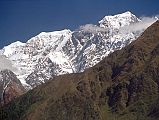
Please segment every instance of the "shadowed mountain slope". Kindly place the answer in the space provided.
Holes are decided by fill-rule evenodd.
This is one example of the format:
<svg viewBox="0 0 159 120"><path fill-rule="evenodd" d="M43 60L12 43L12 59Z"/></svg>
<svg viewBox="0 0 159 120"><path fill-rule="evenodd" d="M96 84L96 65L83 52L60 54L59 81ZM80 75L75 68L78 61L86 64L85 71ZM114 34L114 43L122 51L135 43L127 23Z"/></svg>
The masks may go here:
<svg viewBox="0 0 159 120"><path fill-rule="evenodd" d="M159 84L159 20L151 26L135 41L126 47L120 50L114 52L104 59L98 64L93 67L86 70L82 73L64 75L56 77L52 80L42 85L37 87L11 102L7 105L2 108L0 114L1 119L6 120L11 120L9 119L18 120L84 120L159 120L159 90L158 92Z"/></svg>
<svg viewBox="0 0 159 120"><path fill-rule="evenodd" d="M1 70L0 73L0 106L6 104L12 100L13 99L25 93L26 90L25 89L22 85L20 81L12 71L5 69L6 70Z"/></svg>

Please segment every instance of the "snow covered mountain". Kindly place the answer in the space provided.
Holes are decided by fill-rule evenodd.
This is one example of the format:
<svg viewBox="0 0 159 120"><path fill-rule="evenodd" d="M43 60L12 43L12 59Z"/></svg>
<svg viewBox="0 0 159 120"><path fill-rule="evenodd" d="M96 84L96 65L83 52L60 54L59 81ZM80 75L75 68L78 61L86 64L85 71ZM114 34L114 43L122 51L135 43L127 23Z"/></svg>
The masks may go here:
<svg viewBox="0 0 159 120"><path fill-rule="evenodd" d="M8 59L12 61L14 67L18 69L14 72L20 80L24 86L30 89L48 80L52 77L56 75L81 72L85 69L91 67L96 64L100 61L106 56L110 53L123 47L127 45L137 38L144 30L123 32L123 27L128 27L134 24L143 22L130 12L126 12L124 13L112 16L106 16L100 21L98 25L93 25L89 24L87 25L81 26L78 30L72 31L66 29L61 31L47 32L43 32L27 41L26 43L22 43L18 41L7 46L0 50L0 55L5 55Z"/></svg>
<svg viewBox="0 0 159 120"><path fill-rule="evenodd" d="M119 29L121 27L127 26L133 23L135 23L141 21L140 19L139 19L134 15L130 12L129 11L121 14L120 14L112 16L105 16L100 22L99 20L100 27L106 28Z"/></svg>

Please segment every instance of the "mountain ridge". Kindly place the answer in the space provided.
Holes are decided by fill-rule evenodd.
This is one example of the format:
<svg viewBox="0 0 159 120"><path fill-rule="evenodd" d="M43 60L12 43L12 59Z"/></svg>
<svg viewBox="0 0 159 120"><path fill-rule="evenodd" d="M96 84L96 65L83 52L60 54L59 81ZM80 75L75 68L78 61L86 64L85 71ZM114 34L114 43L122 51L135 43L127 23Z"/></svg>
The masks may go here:
<svg viewBox="0 0 159 120"><path fill-rule="evenodd" d="M8 59L12 61L13 65L18 70L14 72L26 88L29 89L33 88L38 85L48 80L53 76L70 73L74 73L81 72L85 69L93 66L103 59L106 56L110 53L123 47L127 45L137 38L143 31L132 32L126 33L120 33L120 28L131 25L132 23L141 22L136 16L129 12L126 12L121 14L113 16L109 16L105 17L99 22L99 26L95 25L86 25L82 27L84 29L80 29L73 32L67 29L61 31L49 32L43 32L36 36L30 39L26 43L16 42L10 45L5 47L0 51L0 55L5 55ZM112 22L104 19L111 17Z"/></svg>
<svg viewBox="0 0 159 120"><path fill-rule="evenodd" d="M158 68L159 62L158 63L159 56L158 52L159 46L159 20L152 25L135 41L131 43L127 46L110 54L106 57L100 62L93 67L86 69L84 72L80 73L67 74L58 76L42 85L37 87L23 95L2 108L1 109L0 115L2 119L7 120L11 118L16 120L21 119L26 120L28 119L33 120L41 120L45 119L50 120L52 119L57 120L103 120L107 119L112 120L116 119L117 120L158 120L159 116L158 114L159 106L158 100L159 98L159 90L158 92L159 85L158 76L159 66Z"/></svg>

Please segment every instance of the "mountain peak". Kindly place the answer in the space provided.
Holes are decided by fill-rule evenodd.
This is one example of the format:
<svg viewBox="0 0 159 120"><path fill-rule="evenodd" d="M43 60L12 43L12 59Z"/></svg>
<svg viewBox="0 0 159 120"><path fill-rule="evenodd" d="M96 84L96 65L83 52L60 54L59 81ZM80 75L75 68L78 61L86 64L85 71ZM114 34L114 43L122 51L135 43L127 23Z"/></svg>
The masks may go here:
<svg viewBox="0 0 159 120"><path fill-rule="evenodd" d="M133 14L129 11L119 14L115 15L113 15L106 16L100 21L99 22L100 27L107 28L112 28L119 29L121 27L130 25L132 23L138 22L141 20L139 19Z"/></svg>
<svg viewBox="0 0 159 120"><path fill-rule="evenodd" d="M134 14L129 11L127 11L125 12L117 15L121 15L130 16L134 16Z"/></svg>
<svg viewBox="0 0 159 120"><path fill-rule="evenodd" d="M13 52L17 50L15 49L22 47L20 46L25 46L26 43L23 43L19 41L15 41L17 42L12 43L9 45L4 47L2 51L0 53L1 54L5 55L7 57L11 56L13 54L15 53Z"/></svg>
<svg viewBox="0 0 159 120"><path fill-rule="evenodd" d="M39 36L41 36L51 34L49 35L54 34L56 34L69 33L72 31L68 29L65 29L63 30L50 32L43 32L39 33L38 37Z"/></svg>

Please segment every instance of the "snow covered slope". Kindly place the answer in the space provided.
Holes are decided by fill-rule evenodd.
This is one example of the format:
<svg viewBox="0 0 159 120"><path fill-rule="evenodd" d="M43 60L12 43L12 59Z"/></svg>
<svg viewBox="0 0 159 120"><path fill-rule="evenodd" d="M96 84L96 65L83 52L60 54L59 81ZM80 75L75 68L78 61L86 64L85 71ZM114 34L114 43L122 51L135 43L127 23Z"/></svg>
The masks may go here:
<svg viewBox="0 0 159 120"><path fill-rule="evenodd" d="M127 26L133 23L135 23L139 21L142 21L136 17L136 16L131 13L132 12L127 11L127 12L120 14L112 16L105 16L100 22L99 20L100 27L107 28L107 27L110 28L115 29L119 29L121 27Z"/></svg>
<svg viewBox="0 0 159 120"><path fill-rule="evenodd" d="M106 56L110 53L123 47L127 45L137 38L143 31L144 29L139 31L127 32L126 33L121 31L121 28L128 27L133 24L138 23L142 21L136 17L136 16L129 12L124 13L113 16L105 16L100 22L99 20L99 25L88 25L82 26L77 30L72 32L66 29L61 31L47 32L43 32L27 41L26 43L16 42L4 47L0 52L1 55L5 55L8 59L12 61L14 68L15 66L18 70L14 72L20 80L24 86L26 86L30 89L48 80L55 75L59 75L64 74L76 72L81 72L85 69L90 67L96 64L100 61Z"/></svg>

